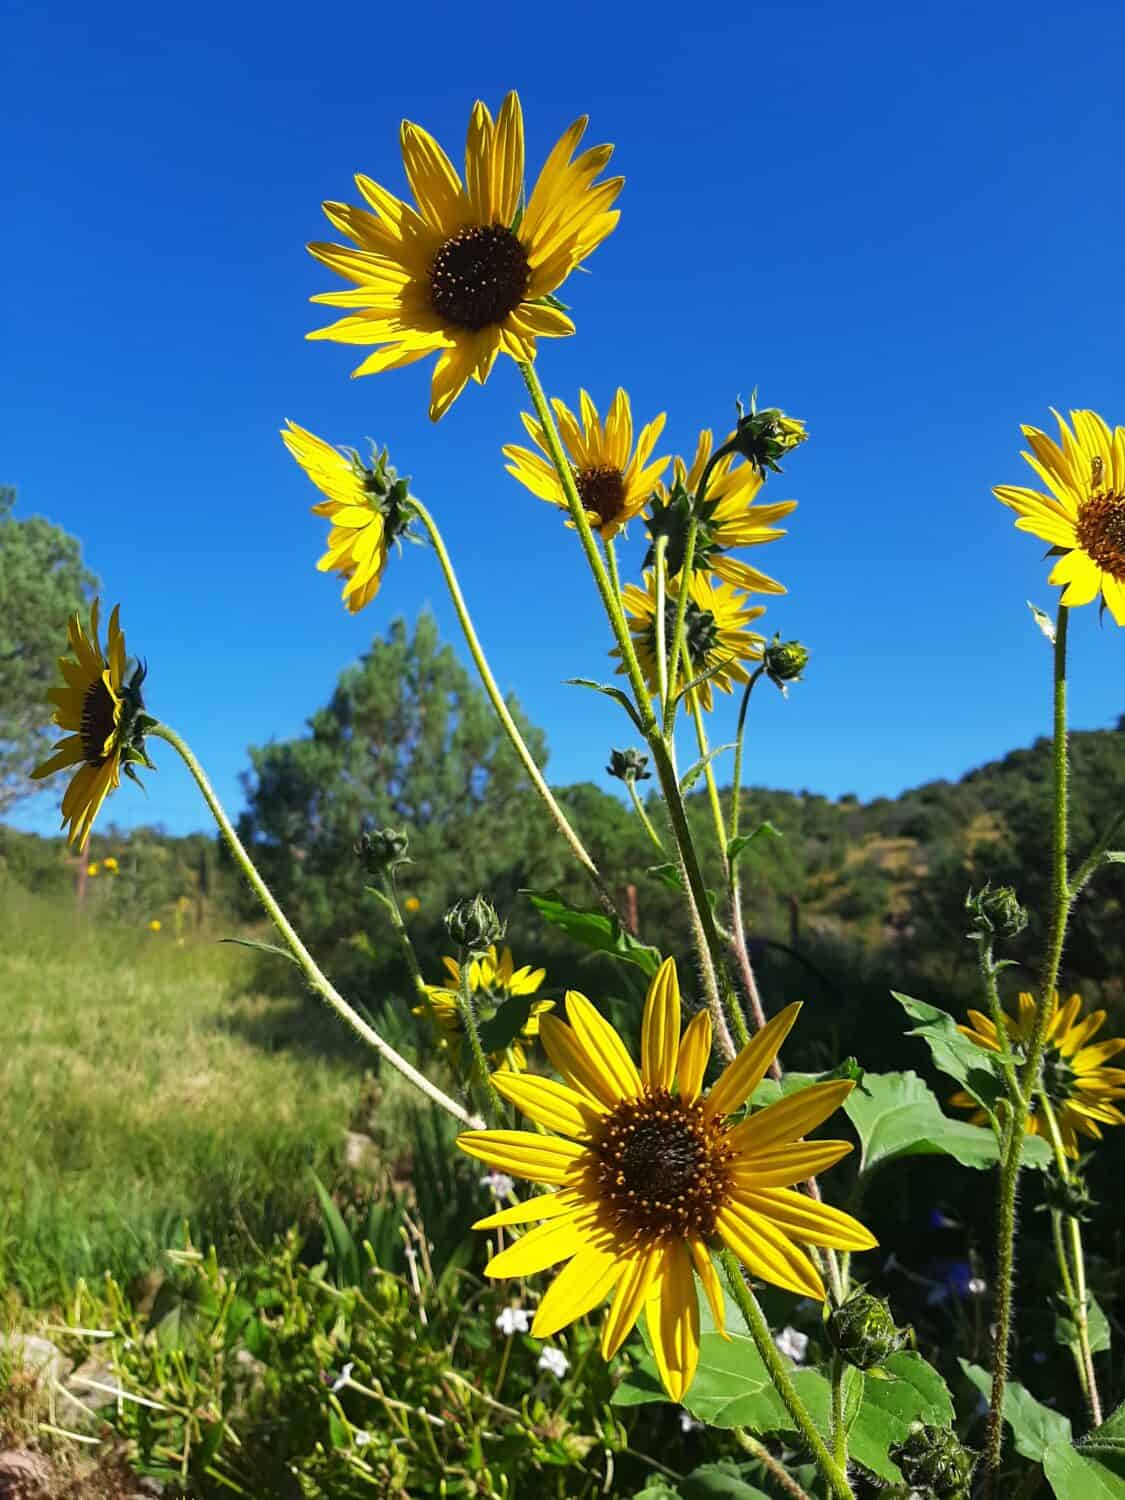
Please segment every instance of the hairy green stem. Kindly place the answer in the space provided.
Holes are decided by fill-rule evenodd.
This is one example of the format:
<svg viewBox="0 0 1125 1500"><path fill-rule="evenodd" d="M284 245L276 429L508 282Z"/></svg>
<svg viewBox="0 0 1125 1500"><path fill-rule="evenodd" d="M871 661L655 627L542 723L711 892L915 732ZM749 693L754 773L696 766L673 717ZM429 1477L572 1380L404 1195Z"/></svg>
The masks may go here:
<svg viewBox="0 0 1125 1500"><path fill-rule="evenodd" d="M836 1463L845 1471L847 1462L847 1431L845 1420L843 1382L846 1366L839 1353L833 1355L831 1367L831 1413L833 1452Z"/></svg>
<svg viewBox="0 0 1125 1500"><path fill-rule="evenodd" d="M548 786L517 725L498 687L478 637L443 538L432 515L420 501L412 498L411 505L427 532L437 557L464 636L478 673L494 711L526 771L535 789L546 806L556 826L591 880L604 907L611 913L620 917L613 899L595 863Z"/></svg>
<svg viewBox="0 0 1125 1500"><path fill-rule="evenodd" d="M662 855L666 853L662 841L647 814L638 793L633 779L628 779L627 785L634 809L640 821L648 836L656 848Z"/></svg>
<svg viewBox="0 0 1125 1500"><path fill-rule="evenodd" d="M356 1034L432 1102L466 1126L478 1129L483 1122L447 1095L404 1058L371 1027L337 991L320 969L262 878L239 838L200 764L184 740L166 724L158 723L149 733L164 740L178 753L192 775L236 862L279 932L312 988Z"/></svg>
<svg viewBox="0 0 1125 1500"><path fill-rule="evenodd" d="M393 876L390 872L385 872L382 877L383 892L379 892L371 888L386 910L416 992L421 1002L428 1005L429 999L427 988L407 927L402 917Z"/></svg>
<svg viewBox="0 0 1125 1500"><path fill-rule="evenodd" d="M769 1472L779 1487L795 1500L812 1500L808 1493L761 1441L741 1427L736 1427L733 1431L737 1441L744 1450L762 1464Z"/></svg>
<svg viewBox="0 0 1125 1500"><path fill-rule="evenodd" d="M667 643L665 614L667 591L666 559L668 539L666 534L660 534L655 543L655 616L654 621L658 684L658 699L662 723L667 712L669 699Z"/></svg>
<svg viewBox="0 0 1125 1500"><path fill-rule="evenodd" d="M487 1098L493 1124L503 1123L504 1115L504 1106L492 1080L490 1068L481 1043L473 999L471 983L471 971L474 955L463 949L460 955L460 980L457 992L458 1007L463 1028L469 1041L473 1062L474 1081L479 1080Z"/></svg>
<svg viewBox="0 0 1125 1500"><path fill-rule="evenodd" d="M848 1481L844 1467L833 1458L794 1385L782 1356L773 1341L768 1324L759 1304L744 1279L739 1262L730 1250L723 1248L720 1257L731 1290L753 1340L781 1399L795 1422L817 1465L837 1500L854 1500L854 1493Z"/></svg>
<svg viewBox="0 0 1125 1500"><path fill-rule="evenodd" d="M1002 1152L997 1217L998 1261L994 1351L990 1405L985 1455L985 1500L994 1496L1001 1458L1003 1431L1002 1409L1008 1369L1013 1288L1017 1185L1030 1105L1037 1089L1047 1030L1071 905L1071 895L1068 881L1067 718L1066 656L1069 610L1060 602L1057 613L1053 663L1053 791L1051 863L1052 895L1049 936L1044 956L1037 1007L1027 1046L1018 1102L1010 1108Z"/></svg>
<svg viewBox="0 0 1125 1500"><path fill-rule="evenodd" d="M998 1054L1007 1089L1010 1107L1017 1107L1022 1101L1022 1094L1016 1070L1016 1062L1012 1050L1010 1037L998 991L992 937L981 934L977 936L978 960L984 989L990 1015L997 1033Z"/></svg>

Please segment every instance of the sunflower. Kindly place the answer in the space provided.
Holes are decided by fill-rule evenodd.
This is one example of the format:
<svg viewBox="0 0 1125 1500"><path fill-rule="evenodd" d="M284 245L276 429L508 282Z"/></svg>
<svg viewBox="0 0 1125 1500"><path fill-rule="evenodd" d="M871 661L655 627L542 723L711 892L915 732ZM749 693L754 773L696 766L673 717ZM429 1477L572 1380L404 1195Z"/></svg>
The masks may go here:
<svg viewBox="0 0 1125 1500"><path fill-rule="evenodd" d="M603 425L595 405L585 390L580 391L581 421L558 399L552 401L563 442L569 454L576 485L590 522L606 541L643 510L670 459L649 460L663 429L666 415L661 413L641 430L633 452L633 425L629 396L619 387ZM522 422L541 453L514 445L504 446L503 453L510 461L507 471L538 497L567 510L567 499L550 456L544 429L530 414L522 413Z"/></svg>
<svg viewBox="0 0 1125 1500"><path fill-rule="evenodd" d="M355 450L340 450L290 420L281 434L287 449L326 499L310 509L331 521L327 550L316 565L319 571L334 571L345 579L342 598L350 613L357 613L375 597L381 584L391 542L409 533L409 485L388 462L387 450L375 455L372 467L364 466Z"/></svg>
<svg viewBox="0 0 1125 1500"><path fill-rule="evenodd" d="M775 524L795 510L798 502L793 499L760 506L754 503L764 483L764 472L732 452L725 454L710 472L706 497L699 511L699 521L692 563L693 571L710 572L738 588L759 593L784 594L788 589L768 575L728 555L731 550L769 543L787 534ZM653 563L657 537L668 536L667 563L670 577L679 573L684 561L687 533L699 485L713 449L713 433L707 429L700 432L695 455L689 468L679 456L674 461L672 486L657 485L648 527L653 543L645 560L646 567Z"/></svg>
<svg viewBox="0 0 1125 1500"><path fill-rule="evenodd" d="M1110 428L1093 410L1070 411L1073 432L1059 413L1052 411L1059 425L1061 446L1034 426L1021 427L1033 451L1022 455L1051 493L1015 486L994 486L995 497L1019 515L1015 526L1048 542L1058 559L1047 582L1065 587L1060 602L1068 607L1088 604L1099 594L1118 625L1125 625L1125 427Z"/></svg>
<svg viewBox="0 0 1125 1500"><path fill-rule="evenodd" d="M491 945L486 953L469 961L468 982L479 1019L487 1021L507 1002L535 995L543 983L545 970L524 966L516 970L510 948L506 946L498 955L496 945ZM462 981L462 967L453 957L445 956L442 961L449 978L449 986L426 985L427 1003L414 1008L414 1015L429 1015L456 1070L459 1064L464 1033L458 998ZM539 1035L540 1017L555 1005L551 1000L532 1001L517 1036L531 1042ZM521 1072L527 1065L526 1054L520 1040L514 1038L504 1051L491 1055L501 1069L511 1067Z"/></svg>
<svg viewBox="0 0 1125 1500"><path fill-rule="evenodd" d="M718 1245L729 1247L754 1276L802 1296L824 1300L822 1277L800 1244L866 1251L877 1241L852 1217L793 1190L794 1185L836 1163L853 1148L848 1142L801 1140L839 1106L854 1085L848 1080L815 1084L735 1122L733 1117L761 1081L801 1008L793 1003L766 1025L729 1065L706 1096L700 1092L712 1045L710 1013L699 1012L681 1035L681 1002L674 961L665 960L649 988L643 1019L640 1070L617 1033L584 996L571 991L566 998L568 1023L549 1015L540 1023L543 1046L563 1081L506 1072L493 1076L497 1091L549 1134L509 1130L471 1131L458 1137L460 1149L502 1171L555 1189L479 1220L474 1228L487 1229L545 1221L490 1260L489 1277L528 1276L568 1260L539 1305L531 1333L545 1339L615 1292L601 1336L602 1355L611 1358L645 1309L656 1362L669 1397L679 1401L693 1380L699 1352L699 1315L694 1273L698 1274L718 1328L724 1330L724 1302L711 1252Z"/></svg>
<svg viewBox="0 0 1125 1500"><path fill-rule="evenodd" d="M115 606L109 618L107 649L104 655L99 640L99 599L93 602L88 633L75 612L67 626L72 656L58 658L64 685L50 689L47 696L55 706L53 723L70 732L56 743L52 756L30 774L40 780L67 766L79 766L62 799L62 827L69 825L68 842L85 849L95 819L105 797L119 786L121 769L135 781L134 763L151 764L143 747L144 734L156 722L144 713L141 687L146 669L138 664L129 681L125 681L126 661L125 640L119 624L119 606Z"/></svg>
<svg viewBox="0 0 1125 1500"><path fill-rule="evenodd" d="M1125 1116L1113 1101L1125 1097L1125 1070L1103 1066L1107 1061L1125 1049L1125 1038L1090 1042L1106 1021L1106 1012L1098 1009L1080 1021L1081 997L1074 993L1060 1009L1058 993L1053 991L1047 1030L1041 1084L1054 1113L1067 1155L1078 1157L1078 1135L1101 1139L1101 1125L1125 1124ZM1033 996L1023 991L1018 998L1018 1016L1004 1015L1006 1029L1017 1060L1022 1060L1033 1028L1036 1006ZM968 1012L971 1025L958 1027L963 1035L994 1054L1000 1051L996 1027L990 1018L975 1009ZM973 1123L984 1123L988 1117L972 1096L961 1090L949 1099L954 1106L974 1110ZM1039 1103L1028 1118L1027 1132L1048 1137L1047 1121Z"/></svg>
<svg viewBox="0 0 1125 1500"><path fill-rule="evenodd" d="M350 290L320 294L312 300L349 310L344 317L307 337L377 347L352 373L362 375L401 366L437 352L429 417L438 421L472 377L483 385L500 350L520 361L534 360L537 338L572 334L575 326L552 295L576 267L611 233L620 215L611 209L624 179L594 180L612 157L612 146L598 146L573 157L588 123L584 116L569 127L553 148L524 207L524 134L519 98L513 91L505 99L496 122L480 100L474 105L468 129L464 184L441 146L423 128L404 120L400 134L404 168L418 208L413 208L362 174L355 180L372 212L340 203L324 203L327 219L359 248L314 242L311 255L353 284Z"/></svg>
<svg viewBox="0 0 1125 1500"><path fill-rule="evenodd" d="M744 628L765 612L762 606L749 607L730 585L693 571L685 613L684 639L692 678L711 673L697 688L702 706L709 711L713 704L712 686L729 694L735 682L744 683L750 678L742 662L761 659L765 638ZM640 665L650 690L657 691L656 586L654 574L645 574L643 589L629 583L623 590L623 604L632 621L631 628ZM677 609L680 581L674 579L665 590L665 648L670 648Z"/></svg>

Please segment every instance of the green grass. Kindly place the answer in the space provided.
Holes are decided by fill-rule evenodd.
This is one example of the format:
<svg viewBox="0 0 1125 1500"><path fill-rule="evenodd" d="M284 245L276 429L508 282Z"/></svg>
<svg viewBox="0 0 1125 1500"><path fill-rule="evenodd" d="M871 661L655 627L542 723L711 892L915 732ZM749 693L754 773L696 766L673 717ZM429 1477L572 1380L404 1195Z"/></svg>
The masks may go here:
<svg viewBox="0 0 1125 1500"><path fill-rule="evenodd" d="M179 946L167 931L156 935L82 917L69 902L30 896L0 877L0 1286L14 1287L33 1305L62 1294L72 1277L109 1271L126 1280L153 1265L187 1219L195 1235L224 1244L245 1236L264 1237L292 1222L311 1202L310 1168L329 1175L359 1093L367 1058L307 996L297 1000L251 992L255 960L246 950L194 936Z"/></svg>

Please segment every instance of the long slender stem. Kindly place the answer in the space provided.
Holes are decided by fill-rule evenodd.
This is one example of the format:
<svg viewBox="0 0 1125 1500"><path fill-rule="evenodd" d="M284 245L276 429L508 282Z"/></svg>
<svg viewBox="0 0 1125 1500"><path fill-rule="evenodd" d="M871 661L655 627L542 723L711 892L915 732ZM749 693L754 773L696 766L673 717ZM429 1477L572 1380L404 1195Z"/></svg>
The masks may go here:
<svg viewBox="0 0 1125 1500"><path fill-rule="evenodd" d="M1093 1425L1101 1426L1102 1412L1090 1340L1088 1306L1088 1291L1080 1220L1076 1216L1067 1214L1065 1218L1073 1271L1072 1282L1066 1262L1065 1250L1059 1263L1065 1292L1068 1296L1072 1318L1076 1326L1083 1374L1082 1379ZM1040 1089L1036 1107L1046 1123L1057 1170L1064 1183L1071 1180L1070 1166L1054 1109L1045 1091Z"/></svg>
<svg viewBox="0 0 1125 1500"><path fill-rule="evenodd" d="M383 892L377 894L387 912L409 972L415 991L422 1002L428 1004L429 998L424 978L406 925L402 917L393 877L388 871L382 878Z"/></svg>
<svg viewBox="0 0 1125 1500"><path fill-rule="evenodd" d="M997 1216L998 1260L996 1309L991 1396L985 1459L986 1475L985 1488L986 1500L994 1496L1003 1439L1002 1407L1008 1368L1013 1287L1017 1184L1030 1106L1038 1085L1048 1022L1059 969L1071 903L1068 879L1067 728L1066 651L1069 610L1060 603L1057 614L1053 668L1053 791L1051 863L1052 895L1049 936L1044 956L1037 1007L1027 1047L1018 1102L1013 1103L1006 1126L1002 1152Z"/></svg>
<svg viewBox="0 0 1125 1500"><path fill-rule="evenodd" d="M660 838L647 814L636 788L635 779L630 779L626 782L634 809L640 821L648 836L658 851L662 854L666 852Z"/></svg>
<svg viewBox="0 0 1125 1500"><path fill-rule="evenodd" d="M1097 869L1116 834L1125 821L1125 808L1114 816L1085 859L1078 868L1070 883L1070 896L1072 903Z"/></svg>
<svg viewBox="0 0 1125 1500"><path fill-rule="evenodd" d="M812 1500L808 1493L761 1441L742 1428L735 1427L734 1436L742 1448L766 1468L780 1488L795 1500Z"/></svg>
<svg viewBox="0 0 1125 1500"><path fill-rule="evenodd" d="M837 1500L854 1500L854 1493L843 1469L833 1458L794 1385L780 1353L774 1343L765 1317L756 1299L744 1279L738 1261L729 1249L724 1249L720 1256L729 1285L760 1355L767 1368L778 1394L792 1417L830 1488Z"/></svg>
<svg viewBox="0 0 1125 1500"><path fill-rule="evenodd" d="M463 1124L477 1129L483 1123L440 1089L407 1061L368 1024L339 993L319 968L259 873L240 840L201 765L183 739L167 725L160 723L149 731L152 736L163 739L181 756L196 782L237 863L304 973L311 987L355 1033L430 1100Z"/></svg>
<svg viewBox="0 0 1125 1500"><path fill-rule="evenodd" d="M1008 1028L999 996L996 977L997 971L993 954L993 943L991 937L980 935L977 939L979 968L989 1010L997 1035L998 1053L1011 1105L1016 1107L1021 1101L1022 1096Z"/></svg>
<svg viewBox="0 0 1125 1500"><path fill-rule="evenodd" d="M833 1452L836 1463L846 1471L847 1455L847 1428L845 1422L843 1381L846 1365L838 1353L832 1358L831 1381L831 1403Z"/></svg>
<svg viewBox="0 0 1125 1500"><path fill-rule="evenodd" d="M667 534L660 534L655 543L655 611L654 622L660 711L662 720L667 711L669 699L667 642L666 637L666 608L667 590L666 559L668 540Z"/></svg>
<svg viewBox="0 0 1125 1500"><path fill-rule="evenodd" d="M594 861L552 793L513 718L495 680L475 629L449 554L434 518L422 503L412 498L411 506L428 533L440 565L469 650L493 709L535 788L548 810L556 826L593 883L600 899L608 911L618 916L615 903Z"/></svg>
<svg viewBox="0 0 1125 1500"><path fill-rule="evenodd" d="M721 865L725 876L728 872L728 863L726 851L726 828L712 761L708 759L710 748L698 692L694 691L688 695L700 756L705 759L704 774L708 792L709 803L718 846ZM686 677L691 670L686 647L681 652Z"/></svg>

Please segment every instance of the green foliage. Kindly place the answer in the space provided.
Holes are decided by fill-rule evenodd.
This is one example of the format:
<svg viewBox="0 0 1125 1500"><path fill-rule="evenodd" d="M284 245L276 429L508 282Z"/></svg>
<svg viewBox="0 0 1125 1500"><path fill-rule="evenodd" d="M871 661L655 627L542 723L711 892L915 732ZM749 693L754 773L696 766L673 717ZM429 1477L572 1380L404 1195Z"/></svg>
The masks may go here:
<svg viewBox="0 0 1125 1500"><path fill-rule="evenodd" d="M915 1073L879 1074L865 1073L862 1081L845 1102L844 1108L859 1134L861 1145L860 1172L865 1173L886 1162L912 1156L942 1154L952 1156L964 1166L982 1169L995 1164L999 1156L997 1139L991 1130L947 1117L930 1089Z"/></svg>
<svg viewBox="0 0 1125 1500"><path fill-rule="evenodd" d="M661 956L658 950L640 943L621 927L620 922L603 912L570 904L555 891L528 891L523 892L544 920L587 948L615 956L640 968L647 977L652 978L659 968Z"/></svg>
<svg viewBox="0 0 1125 1500"><path fill-rule="evenodd" d="M55 681L57 660L65 645L68 616L85 605L99 583L83 564L80 542L61 528L40 517L18 520L11 514L17 494L12 487L0 486L0 685L0 815L41 787L30 780L30 772L45 758L58 734L50 725L51 710L46 694Z"/></svg>

